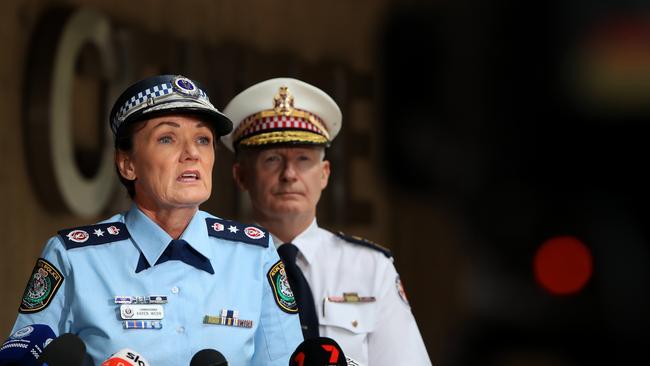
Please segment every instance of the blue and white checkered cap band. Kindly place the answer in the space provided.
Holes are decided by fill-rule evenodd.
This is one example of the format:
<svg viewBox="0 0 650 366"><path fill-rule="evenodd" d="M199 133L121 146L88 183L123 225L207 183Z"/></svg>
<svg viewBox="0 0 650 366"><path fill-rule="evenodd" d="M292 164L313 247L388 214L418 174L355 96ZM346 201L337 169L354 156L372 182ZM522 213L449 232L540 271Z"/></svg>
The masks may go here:
<svg viewBox="0 0 650 366"><path fill-rule="evenodd" d="M196 99L197 102L206 106L206 108L214 109L214 106L211 104L207 95L203 90L197 88L196 96L180 92L173 87L172 83L168 82L145 89L132 97L122 106L114 117L111 126L115 134L120 125L132 114L147 107L152 107L162 102L172 102L175 97L185 99Z"/></svg>

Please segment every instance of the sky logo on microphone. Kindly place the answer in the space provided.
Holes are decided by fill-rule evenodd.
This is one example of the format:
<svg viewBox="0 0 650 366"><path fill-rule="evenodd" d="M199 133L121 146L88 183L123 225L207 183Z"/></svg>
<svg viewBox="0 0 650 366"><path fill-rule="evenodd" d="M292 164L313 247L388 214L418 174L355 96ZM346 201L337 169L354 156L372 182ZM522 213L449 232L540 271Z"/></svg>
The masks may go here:
<svg viewBox="0 0 650 366"><path fill-rule="evenodd" d="M136 352L130 349L121 349L115 353L107 360L102 363L102 366L149 366L148 361L142 356Z"/></svg>
<svg viewBox="0 0 650 366"><path fill-rule="evenodd" d="M127 352L126 357L126 358L130 360L135 364L133 365L144 366L148 366L145 360L141 358L141 356L140 355L133 352Z"/></svg>

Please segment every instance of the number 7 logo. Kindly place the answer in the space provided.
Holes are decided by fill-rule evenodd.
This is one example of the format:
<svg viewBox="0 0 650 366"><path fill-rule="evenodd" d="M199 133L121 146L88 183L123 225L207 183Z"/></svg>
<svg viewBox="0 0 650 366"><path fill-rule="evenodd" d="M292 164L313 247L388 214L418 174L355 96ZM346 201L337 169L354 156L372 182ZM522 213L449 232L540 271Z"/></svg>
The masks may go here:
<svg viewBox="0 0 650 366"><path fill-rule="evenodd" d="M330 356L328 362L331 363L335 364L338 362L339 356L339 351L335 346L331 345L321 345L324 350L328 352L329 352ZM305 366L305 356L304 352L299 352L294 358L295 363L296 362L297 366Z"/></svg>
<svg viewBox="0 0 650 366"><path fill-rule="evenodd" d="M325 351L330 352L330 356L329 361L330 363L334 363L338 362L339 356L339 350L333 345L322 345L322 347Z"/></svg>

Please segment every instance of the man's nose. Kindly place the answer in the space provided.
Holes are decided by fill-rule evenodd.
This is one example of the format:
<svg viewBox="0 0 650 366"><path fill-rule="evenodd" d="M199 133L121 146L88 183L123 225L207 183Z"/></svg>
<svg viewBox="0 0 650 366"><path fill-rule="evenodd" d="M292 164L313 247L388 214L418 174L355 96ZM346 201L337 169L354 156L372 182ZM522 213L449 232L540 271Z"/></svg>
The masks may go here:
<svg viewBox="0 0 650 366"><path fill-rule="evenodd" d="M295 168L293 164L289 161L285 161L282 172L282 177L283 179L288 181L295 180L297 175L296 169Z"/></svg>

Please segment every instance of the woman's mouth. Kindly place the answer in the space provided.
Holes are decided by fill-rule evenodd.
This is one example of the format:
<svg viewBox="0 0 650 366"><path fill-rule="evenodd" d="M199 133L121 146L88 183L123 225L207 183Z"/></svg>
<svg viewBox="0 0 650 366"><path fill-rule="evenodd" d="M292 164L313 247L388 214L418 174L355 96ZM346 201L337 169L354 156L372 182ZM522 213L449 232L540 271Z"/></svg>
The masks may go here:
<svg viewBox="0 0 650 366"><path fill-rule="evenodd" d="M183 172L180 176L177 177L177 181L182 182L194 182L200 180L200 173L197 171L193 170L191 171L187 171Z"/></svg>

